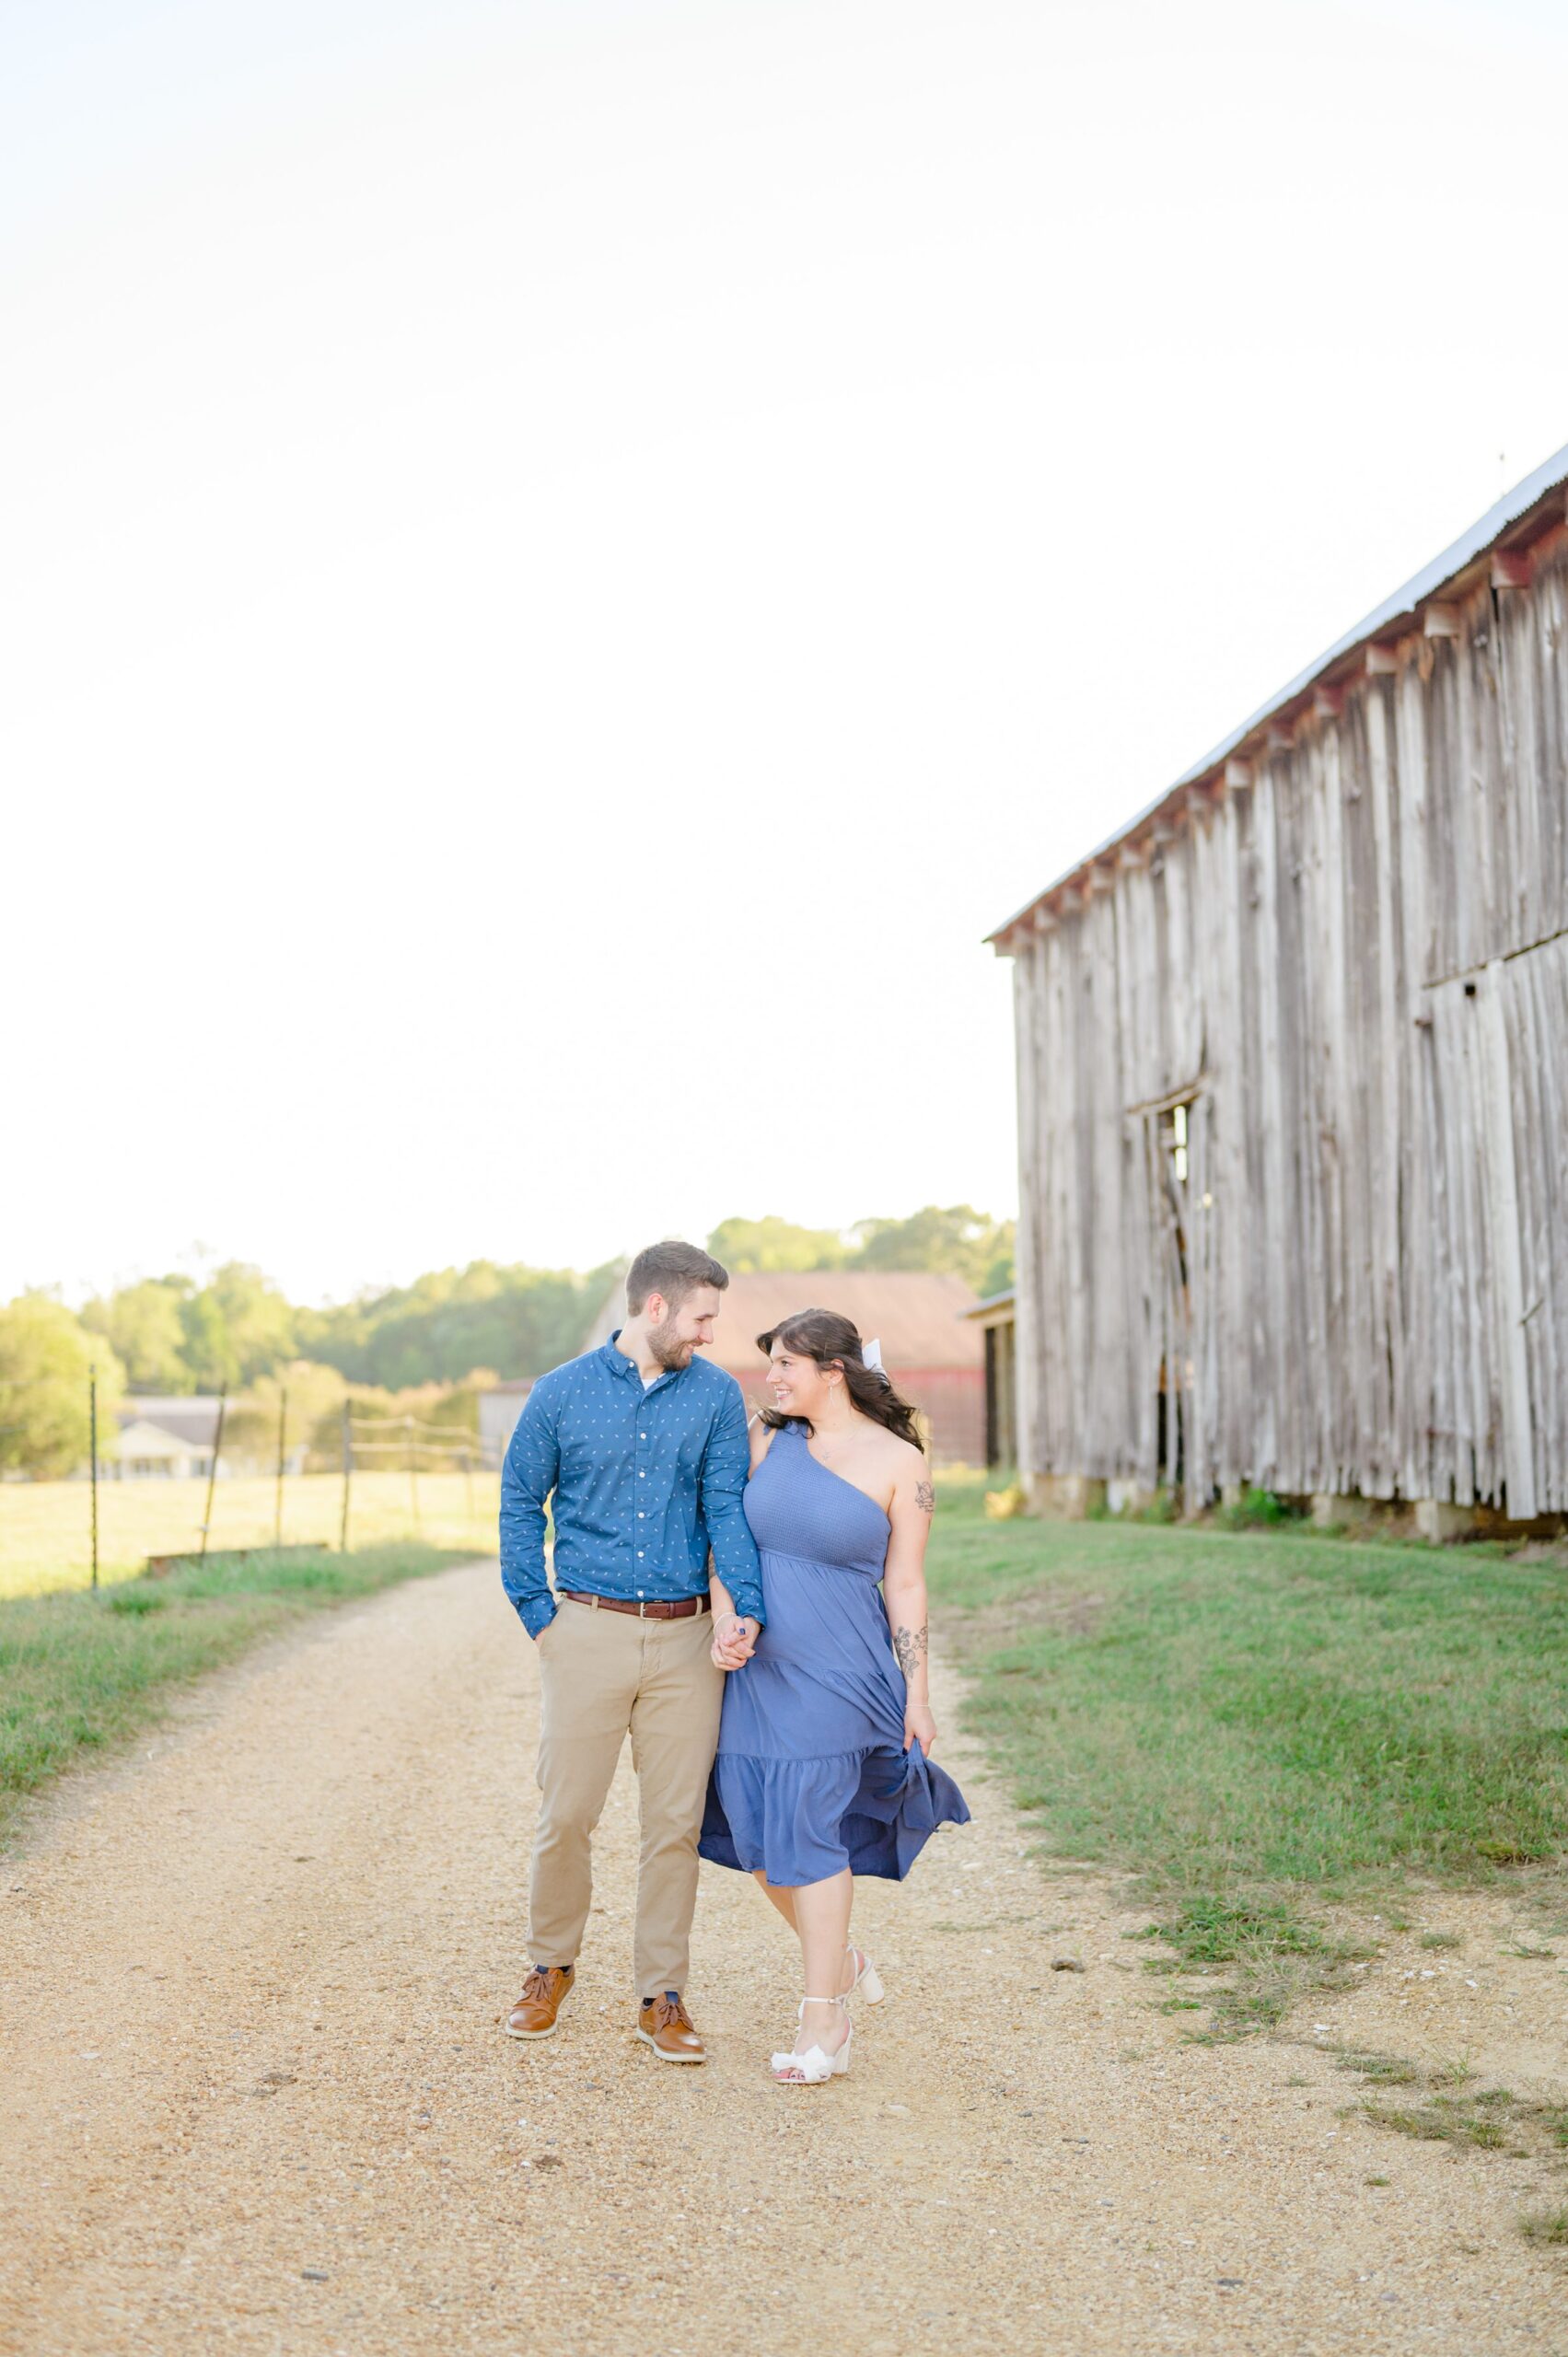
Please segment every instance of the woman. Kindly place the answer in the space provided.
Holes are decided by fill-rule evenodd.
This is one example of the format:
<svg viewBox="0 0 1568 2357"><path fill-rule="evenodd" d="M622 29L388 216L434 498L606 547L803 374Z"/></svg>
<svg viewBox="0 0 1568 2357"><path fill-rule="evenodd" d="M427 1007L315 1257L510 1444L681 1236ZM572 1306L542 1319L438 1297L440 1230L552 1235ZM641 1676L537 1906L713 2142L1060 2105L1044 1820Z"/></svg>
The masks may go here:
<svg viewBox="0 0 1568 2357"><path fill-rule="evenodd" d="M775 1406L755 1420L745 1511L760 1550L767 1620L750 1660L728 1676L701 1846L704 1858L751 1875L801 1940L806 1988L794 2049L772 2056L774 2078L787 2085L816 2084L847 2070L852 2033L846 2005L856 1988L877 2003L883 1991L869 1959L849 1942L854 1874L901 1879L937 1824L969 1820L958 1788L930 1759L938 1735L928 1700L927 1612L923 1559L935 1494L912 1413L848 1318L809 1308L760 1336ZM714 1615L734 1611L727 1591L714 1580ZM715 1636L714 1660L730 1668Z"/></svg>

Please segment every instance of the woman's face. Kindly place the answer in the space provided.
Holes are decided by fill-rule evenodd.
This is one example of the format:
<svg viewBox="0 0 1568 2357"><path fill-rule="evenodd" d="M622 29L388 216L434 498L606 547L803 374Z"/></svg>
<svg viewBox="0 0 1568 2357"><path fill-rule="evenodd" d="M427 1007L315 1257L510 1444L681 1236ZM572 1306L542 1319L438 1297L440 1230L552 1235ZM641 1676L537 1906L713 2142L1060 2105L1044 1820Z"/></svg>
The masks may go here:
<svg viewBox="0 0 1568 2357"><path fill-rule="evenodd" d="M815 1422L827 1404L831 1391L842 1385L842 1374L830 1379L809 1355L794 1352L781 1340L775 1340L770 1353L769 1388L775 1406L784 1413Z"/></svg>

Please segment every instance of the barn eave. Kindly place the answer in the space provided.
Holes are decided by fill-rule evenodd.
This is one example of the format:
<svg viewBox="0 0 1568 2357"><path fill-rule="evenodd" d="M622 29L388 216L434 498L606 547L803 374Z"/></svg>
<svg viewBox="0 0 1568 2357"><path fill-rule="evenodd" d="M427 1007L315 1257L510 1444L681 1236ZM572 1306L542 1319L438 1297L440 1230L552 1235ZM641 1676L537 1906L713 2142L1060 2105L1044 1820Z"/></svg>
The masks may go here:
<svg viewBox="0 0 1568 2357"><path fill-rule="evenodd" d="M985 937L998 956L1013 956L1097 892L1112 888L1121 868L1139 864L1183 824L1231 794L1249 790L1258 761L1289 747L1302 721L1337 714L1349 692L1365 680L1397 669L1406 649L1423 638L1451 634L1452 607L1487 581L1497 590L1527 586L1536 558L1568 528L1568 445L1518 483L1454 542L1353 627L1151 802Z"/></svg>

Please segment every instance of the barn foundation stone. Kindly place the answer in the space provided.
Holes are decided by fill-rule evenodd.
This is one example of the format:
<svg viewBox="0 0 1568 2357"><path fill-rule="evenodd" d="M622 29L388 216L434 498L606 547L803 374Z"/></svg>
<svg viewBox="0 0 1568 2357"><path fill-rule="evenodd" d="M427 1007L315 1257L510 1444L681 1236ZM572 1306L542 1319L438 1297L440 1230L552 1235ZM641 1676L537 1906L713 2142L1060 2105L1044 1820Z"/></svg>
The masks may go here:
<svg viewBox="0 0 1568 2357"><path fill-rule="evenodd" d="M1417 1501L1415 1511L1416 1528L1421 1537L1434 1543L1443 1543L1473 1535L1480 1527L1481 1517L1477 1509L1434 1499Z"/></svg>
<svg viewBox="0 0 1568 2357"><path fill-rule="evenodd" d="M1158 1488L1130 1478L1109 1479L1105 1486L1106 1503L1110 1515L1118 1517L1136 1515L1149 1511L1157 1504L1160 1494Z"/></svg>
<svg viewBox="0 0 1568 2357"><path fill-rule="evenodd" d="M1357 1493L1342 1494L1316 1492L1311 1498L1311 1521L1316 1527L1322 1528L1336 1526L1353 1526L1365 1524L1374 1519L1375 1510L1373 1502Z"/></svg>
<svg viewBox="0 0 1568 2357"><path fill-rule="evenodd" d="M1105 1505L1107 1487L1106 1480L1085 1476L1035 1474L1029 1482L1031 1512L1041 1518L1072 1520L1084 1519L1093 1509Z"/></svg>

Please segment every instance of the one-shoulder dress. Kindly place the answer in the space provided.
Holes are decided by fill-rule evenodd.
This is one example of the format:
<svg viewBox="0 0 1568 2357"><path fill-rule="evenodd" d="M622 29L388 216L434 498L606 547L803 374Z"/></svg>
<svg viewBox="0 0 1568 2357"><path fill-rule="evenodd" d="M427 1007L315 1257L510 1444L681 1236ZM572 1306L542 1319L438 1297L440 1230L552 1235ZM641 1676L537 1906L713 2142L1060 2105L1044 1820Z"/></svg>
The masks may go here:
<svg viewBox="0 0 1568 2357"><path fill-rule="evenodd" d="M766 1620L751 1660L726 1678L719 1739L699 1846L704 1859L741 1871L763 1870L769 1884L790 1887L823 1880L848 1867L857 1875L901 1879L937 1825L967 1822L970 1814L956 1783L914 1744L904 1751L905 1681L895 1655L880 1589L891 1527L877 1502L812 1456L806 1424L794 1420L779 1429L745 1492L745 1512L760 1551Z"/></svg>

